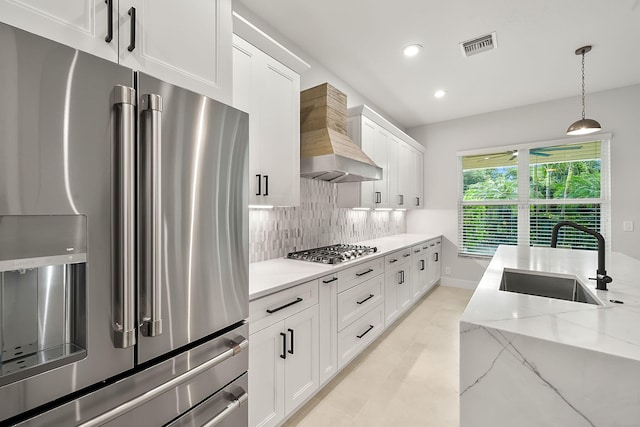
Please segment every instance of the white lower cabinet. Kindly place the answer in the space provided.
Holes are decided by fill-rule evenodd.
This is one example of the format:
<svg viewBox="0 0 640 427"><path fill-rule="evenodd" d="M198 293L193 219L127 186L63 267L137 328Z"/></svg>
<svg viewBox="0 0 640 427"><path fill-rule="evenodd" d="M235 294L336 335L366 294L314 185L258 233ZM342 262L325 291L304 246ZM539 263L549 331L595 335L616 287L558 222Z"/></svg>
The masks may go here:
<svg viewBox="0 0 640 427"><path fill-rule="evenodd" d="M437 238L381 256L335 271L331 274L260 298L250 302L249 401L249 427L278 426L360 353L364 350L440 279L440 257L441 239Z"/></svg>
<svg viewBox="0 0 640 427"><path fill-rule="evenodd" d="M270 314L285 313L289 310L296 313L288 316L255 332L250 335L249 372L249 425L253 427L262 426L278 426L285 417L310 397L319 388L319 316L317 303L298 312L295 303L291 304L285 301L278 305L267 304ZM263 305L261 300L272 298L275 294L250 302L250 313L256 311L251 309L251 305ZM297 297L290 302L298 301L302 297ZM317 281L311 282L317 288Z"/></svg>
<svg viewBox="0 0 640 427"><path fill-rule="evenodd" d="M411 268L411 249L409 248L385 256L385 278L384 282L385 292L385 302L384 306L385 310L385 327L387 327L395 321L404 311L410 307L412 299Z"/></svg>

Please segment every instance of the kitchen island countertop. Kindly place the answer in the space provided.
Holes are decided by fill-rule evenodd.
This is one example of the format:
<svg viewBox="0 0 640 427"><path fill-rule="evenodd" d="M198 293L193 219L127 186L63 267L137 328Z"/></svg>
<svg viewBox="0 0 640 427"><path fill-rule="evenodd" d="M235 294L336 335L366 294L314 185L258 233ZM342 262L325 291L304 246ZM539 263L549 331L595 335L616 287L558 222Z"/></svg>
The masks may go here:
<svg viewBox="0 0 640 427"><path fill-rule="evenodd" d="M640 261L618 253L606 253L606 270L613 279L608 291L596 290L594 277L597 266L597 253L593 251L507 246L500 246L494 256L463 314L460 321L460 427L481 426L637 426L640 419L640 392L637 386L640 382ZM535 296L499 290L504 269L537 271L563 276L575 276L601 304L596 305Z"/></svg>
<svg viewBox="0 0 640 427"><path fill-rule="evenodd" d="M359 245L374 246L378 249L375 254L363 256L354 260L332 265L280 258L249 264L249 287L250 301L287 288L324 276L345 268L350 267L410 246L429 240L440 237L440 235L406 234L399 234L391 236L354 243Z"/></svg>

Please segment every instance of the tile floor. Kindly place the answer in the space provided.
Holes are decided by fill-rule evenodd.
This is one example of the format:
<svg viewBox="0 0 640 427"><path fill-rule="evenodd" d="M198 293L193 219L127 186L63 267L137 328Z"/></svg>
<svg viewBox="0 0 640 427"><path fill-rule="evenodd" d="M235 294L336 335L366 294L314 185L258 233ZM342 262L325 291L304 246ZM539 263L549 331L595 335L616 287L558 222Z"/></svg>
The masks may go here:
<svg viewBox="0 0 640 427"><path fill-rule="evenodd" d="M407 427L420 426L455 427L459 426L458 401L459 344L458 321L473 292L469 290L439 286L418 303L327 385L289 420L283 427L323 427L362 426Z"/></svg>

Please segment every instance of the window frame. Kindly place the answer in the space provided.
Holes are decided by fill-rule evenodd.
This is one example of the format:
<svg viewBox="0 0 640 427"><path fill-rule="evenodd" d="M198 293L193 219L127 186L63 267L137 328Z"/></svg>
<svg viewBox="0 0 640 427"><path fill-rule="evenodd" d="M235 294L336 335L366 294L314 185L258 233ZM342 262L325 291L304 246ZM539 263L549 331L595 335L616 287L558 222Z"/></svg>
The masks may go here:
<svg viewBox="0 0 640 427"><path fill-rule="evenodd" d="M530 212L532 206L549 205L577 205L600 204L600 231L605 239L607 251L611 248L611 233L610 214L611 204L610 153L611 133L597 133L593 134L560 139L534 142L461 151L457 152L458 178L458 257L489 259L494 254L482 254L463 251L463 210L465 206L516 205L518 214L517 223L517 246L530 246L530 235L531 231ZM531 199L530 194L530 150L540 148L592 142L600 140L600 198L542 199ZM518 149L517 173L518 177L518 194L517 200L509 199L497 199L473 201L464 201L463 157L468 156L489 155Z"/></svg>

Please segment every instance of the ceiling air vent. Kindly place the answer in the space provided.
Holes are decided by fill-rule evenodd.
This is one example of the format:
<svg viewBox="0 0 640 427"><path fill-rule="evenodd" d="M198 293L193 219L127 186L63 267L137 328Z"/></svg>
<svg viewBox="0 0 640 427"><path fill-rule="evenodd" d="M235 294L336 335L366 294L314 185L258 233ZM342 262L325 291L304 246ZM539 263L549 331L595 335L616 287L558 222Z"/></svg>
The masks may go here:
<svg viewBox="0 0 640 427"><path fill-rule="evenodd" d="M497 43L496 32L492 32L492 33L479 37L473 39L465 42L459 43L463 54L466 57L481 53L486 51L491 50L497 47Z"/></svg>

